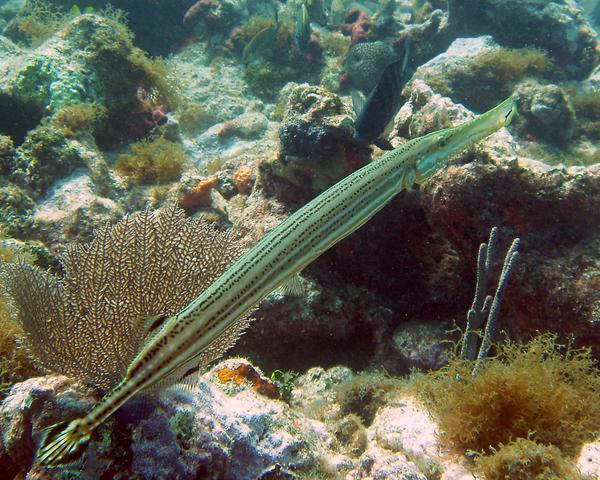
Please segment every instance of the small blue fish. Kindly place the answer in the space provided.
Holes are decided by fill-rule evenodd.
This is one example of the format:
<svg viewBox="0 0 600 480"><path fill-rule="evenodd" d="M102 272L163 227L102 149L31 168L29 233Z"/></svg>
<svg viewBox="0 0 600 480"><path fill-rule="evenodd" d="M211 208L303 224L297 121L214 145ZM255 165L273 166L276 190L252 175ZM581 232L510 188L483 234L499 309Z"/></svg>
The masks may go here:
<svg viewBox="0 0 600 480"><path fill-rule="evenodd" d="M356 116L354 139L363 144L369 144L373 143L382 149L389 150L393 148L385 136L389 127L403 102L402 90L408 78L406 71L409 55L410 39L407 38L402 58L388 65L384 70L377 84L366 99L357 91L352 92L353 104Z"/></svg>

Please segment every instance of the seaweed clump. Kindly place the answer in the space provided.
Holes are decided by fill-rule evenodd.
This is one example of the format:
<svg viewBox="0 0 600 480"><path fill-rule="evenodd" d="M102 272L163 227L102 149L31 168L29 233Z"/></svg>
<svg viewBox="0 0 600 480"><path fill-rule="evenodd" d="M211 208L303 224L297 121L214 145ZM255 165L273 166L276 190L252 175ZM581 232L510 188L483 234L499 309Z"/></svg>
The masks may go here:
<svg viewBox="0 0 600 480"><path fill-rule="evenodd" d="M23 8L7 27L3 33L14 41L29 46L36 46L40 44L49 37L62 26L67 17L63 9L61 9L44 0L27 0Z"/></svg>
<svg viewBox="0 0 600 480"><path fill-rule="evenodd" d="M24 335L23 329L13 320L2 295L0 295L0 398L5 398L13 384L40 374L41 372L35 365L25 349L19 348L18 342ZM35 257L24 249L19 247L19 243L0 240L0 261L6 262L19 260L31 264L35 261ZM3 233L0 229L0 238Z"/></svg>
<svg viewBox="0 0 600 480"><path fill-rule="evenodd" d="M52 124L63 131L66 138L76 138L83 133L95 134L97 130L106 117L106 109L102 106L96 103L79 103L68 105L61 108L52 118Z"/></svg>
<svg viewBox="0 0 600 480"><path fill-rule="evenodd" d="M513 83L530 76L541 76L550 72L553 66L553 62L543 50L529 47L530 48L517 48L513 49L505 48L495 48L477 55L472 65L475 70L477 75L482 75L499 80L503 83Z"/></svg>
<svg viewBox="0 0 600 480"><path fill-rule="evenodd" d="M378 372L356 374L349 379L335 386L335 391L336 397L340 405L340 412L341 416L354 415L359 418L364 425L368 426L372 423L379 408L387 403L391 394L397 391L403 383L399 380Z"/></svg>
<svg viewBox="0 0 600 480"><path fill-rule="evenodd" d="M152 140L144 140L134 143L131 147L131 153L119 155L115 167L118 173L128 178L135 184L167 183L179 179L187 160L187 156L183 148L177 143L160 137Z"/></svg>
<svg viewBox="0 0 600 480"><path fill-rule="evenodd" d="M290 81L309 80L317 74L321 65L322 47L315 37L311 37L305 52L300 51L294 41L294 25L288 20L278 23L266 18L258 17L251 20L245 25L233 31L229 43L232 49L240 55L245 65L244 75L249 86L257 95L270 99L275 98L284 84Z"/></svg>
<svg viewBox="0 0 600 480"><path fill-rule="evenodd" d="M571 102L576 114L578 121L577 134L585 136L592 140L600 140L600 96L595 93L582 93L571 95Z"/></svg>
<svg viewBox="0 0 600 480"><path fill-rule="evenodd" d="M556 447L565 455L571 457L577 454L582 444L593 439L593 433L600 429L600 404L589 401L600 394L600 374L588 349L564 348L556 344L556 337L546 333L525 344L509 343L500 347L498 355L479 364L477 375L472 375L474 362L454 359L442 371L430 373L420 380L415 379L418 395L437 419L443 442L462 454L468 451L487 452L490 447L498 449L503 445L521 438Z"/></svg>
<svg viewBox="0 0 600 480"><path fill-rule="evenodd" d="M530 480L534 479L543 480L579 480L581 477L573 461L564 457L558 448L537 443L531 440L520 438L515 441L503 446L491 455L478 457L476 461L477 468L486 480Z"/></svg>

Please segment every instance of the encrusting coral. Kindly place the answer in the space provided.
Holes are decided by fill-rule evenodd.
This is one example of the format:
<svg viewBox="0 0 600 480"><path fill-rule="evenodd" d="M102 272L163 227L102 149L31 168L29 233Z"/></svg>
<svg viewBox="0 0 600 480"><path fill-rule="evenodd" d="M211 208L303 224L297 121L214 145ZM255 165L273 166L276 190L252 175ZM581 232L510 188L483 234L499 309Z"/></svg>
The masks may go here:
<svg viewBox="0 0 600 480"><path fill-rule="evenodd" d="M241 247L231 230L219 232L213 224L200 220L188 220L181 209L174 206L155 212L147 210L122 220L114 226L102 228L89 245L75 245L67 249L60 258L65 275L60 278L23 262L0 264L0 274L15 321L24 329L26 345L41 367L76 378L97 387L109 388L118 381L144 341L145 318L155 315L170 315L179 311L209 285L241 252Z"/></svg>

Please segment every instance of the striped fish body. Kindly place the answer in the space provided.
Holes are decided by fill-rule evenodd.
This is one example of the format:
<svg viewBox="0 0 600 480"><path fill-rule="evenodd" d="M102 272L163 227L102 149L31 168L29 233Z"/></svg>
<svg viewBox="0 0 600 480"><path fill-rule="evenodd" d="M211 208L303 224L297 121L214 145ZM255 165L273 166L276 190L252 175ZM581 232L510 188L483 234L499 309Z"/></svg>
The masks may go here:
<svg viewBox="0 0 600 480"><path fill-rule="evenodd" d="M307 7L305 2L303 2L300 7L297 15L294 36L295 41L298 48L301 52L305 51L307 47L310 40L311 32L310 21Z"/></svg>
<svg viewBox="0 0 600 480"><path fill-rule="evenodd" d="M161 325L131 364L123 380L84 417L48 428L43 435L37 457L39 464L57 465L78 457L85 448L94 429L134 394L168 379L174 375L183 375L192 367L207 363L231 346L246 327L245 317L258 302L332 246L364 224L399 192L425 180L435 172L449 155L497 130L509 122L515 110L514 100L508 99L500 105L470 122L414 139L358 170L328 189L289 217L231 265L217 280L184 309Z"/></svg>

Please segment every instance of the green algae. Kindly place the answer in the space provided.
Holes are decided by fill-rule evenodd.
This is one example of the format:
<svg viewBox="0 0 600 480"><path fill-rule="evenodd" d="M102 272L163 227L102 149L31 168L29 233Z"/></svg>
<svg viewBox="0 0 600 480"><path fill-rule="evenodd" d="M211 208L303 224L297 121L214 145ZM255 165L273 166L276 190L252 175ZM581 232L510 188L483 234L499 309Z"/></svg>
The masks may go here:
<svg viewBox="0 0 600 480"><path fill-rule="evenodd" d="M8 184L0 187L0 224L3 228L5 234L15 238L24 238L31 230L33 226L32 214L35 203L24 189L14 184Z"/></svg>
<svg viewBox="0 0 600 480"><path fill-rule="evenodd" d="M506 445L502 445L490 455L476 457L476 469L487 480L530 480L534 479L543 480L580 480L581 476L573 460L565 457L559 449L551 445L544 445L528 439L519 438Z"/></svg>
<svg viewBox="0 0 600 480"><path fill-rule="evenodd" d="M367 427L371 424L379 408L387 403L389 396L403 385L403 381L378 372L356 374L349 379L342 382L334 387L335 394L340 406L340 411L341 415L356 415Z"/></svg>
<svg viewBox="0 0 600 480"><path fill-rule="evenodd" d="M594 439L594 432L600 428L600 405L589 401L600 394L600 375L589 349L578 350L558 345L555 336L547 334L535 338L525 345L510 342L499 347L499 354L480 365L477 375L472 376L473 362L454 359L443 369L413 380L411 386L439 424L441 440L453 451L464 454L469 451L488 452L519 438L528 439L546 445L552 445L571 458L578 454L583 443Z"/></svg>
<svg viewBox="0 0 600 480"><path fill-rule="evenodd" d="M169 418L169 424L172 431L176 434L178 438L183 437L183 439L190 439L194 437L196 430L195 417L192 411L185 410L181 410L176 412L173 416Z"/></svg>
<svg viewBox="0 0 600 480"><path fill-rule="evenodd" d="M67 175L76 168L85 165L77 149L68 142L63 131L52 126L42 125L29 132L24 142L16 151L14 166L12 170L12 178L21 185L30 188L34 195L42 195L54 181Z"/></svg>
<svg viewBox="0 0 600 480"><path fill-rule="evenodd" d="M132 144L130 153L120 155L115 165L115 169L119 174L129 178L132 183L139 184L167 183L178 180L187 162L187 155L182 147L177 143L159 137L155 139L145 140Z"/></svg>
<svg viewBox="0 0 600 480"><path fill-rule="evenodd" d="M15 42L29 46L36 46L40 44L49 37L61 27L67 17L62 9L47 1L41 0L27 0L23 8L8 26L4 33Z"/></svg>
<svg viewBox="0 0 600 480"><path fill-rule="evenodd" d="M94 135L105 119L106 121L106 109L102 106L96 103L76 103L62 107L52 118L51 121L52 125L62 130L64 134L67 138L75 138L84 133L88 133Z"/></svg>
<svg viewBox="0 0 600 480"><path fill-rule="evenodd" d="M179 124L183 132L192 135L200 134L211 126L216 123L216 119L210 110L208 109L202 104L198 102L193 102L181 105L177 112L177 116Z"/></svg>

